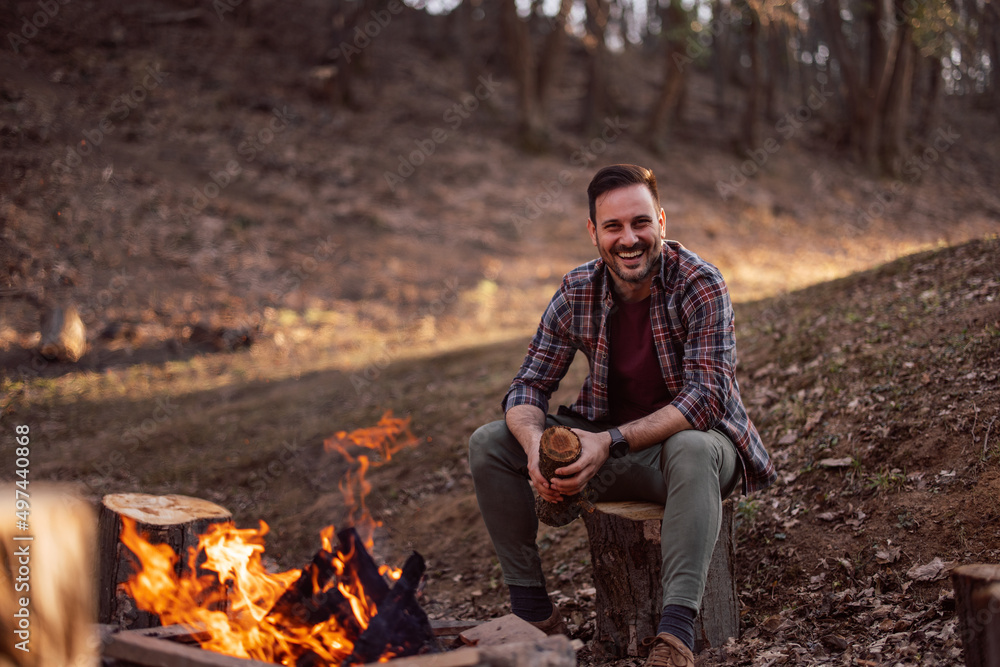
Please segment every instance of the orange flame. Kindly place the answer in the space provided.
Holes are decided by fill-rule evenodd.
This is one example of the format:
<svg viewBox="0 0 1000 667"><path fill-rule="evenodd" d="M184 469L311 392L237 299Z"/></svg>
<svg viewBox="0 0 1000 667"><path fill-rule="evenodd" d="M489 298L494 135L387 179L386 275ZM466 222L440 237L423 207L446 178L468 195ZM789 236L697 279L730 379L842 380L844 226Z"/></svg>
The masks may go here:
<svg viewBox="0 0 1000 667"><path fill-rule="evenodd" d="M322 555L336 576L322 583L313 568L310 594L321 599L341 595L352 611L354 628L343 627L335 615L314 625L293 622L279 611L281 596L300 579L303 569L270 574L261 562L268 526L261 520L259 529L238 529L231 523L213 523L187 555L186 567L178 567L179 556L166 544L151 544L137 533L134 521L124 516L121 541L138 559L138 571L123 587L140 609L157 614L163 624L188 624L205 630L197 636L203 648L232 656L295 666L297 659L310 651L324 663L340 665L351 653L359 630L367 627L376 610L356 577L343 577L352 554L339 554L334 546L335 528L330 525L321 532ZM326 451L339 451L349 463L358 465L346 474L340 485L355 531L370 550L375 528L381 524L371 517L364 500L371 487L364 477L369 468L383 465L399 450L418 442L409 430L409 419L394 418L387 411L375 427L359 429L350 433L340 432L323 443ZM396 581L401 571L383 564L378 572ZM375 452L373 463L366 454L351 454L349 447Z"/></svg>
<svg viewBox="0 0 1000 667"><path fill-rule="evenodd" d="M349 510L349 523L355 527L367 548L372 549L375 529L382 524L373 518L364 502L371 488L365 477L369 469L380 467L391 460L392 456L404 448L417 444L418 440L409 429L410 418L394 418L391 411L386 411L375 426L357 429L349 433L342 431L323 441L326 452L339 452L349 464L356 464L356 468L347 472L339 484L345 505ZM399 573L395 571L389 575L398 578ZM368 453L374 453L374 459L369 457Z"/></svg>

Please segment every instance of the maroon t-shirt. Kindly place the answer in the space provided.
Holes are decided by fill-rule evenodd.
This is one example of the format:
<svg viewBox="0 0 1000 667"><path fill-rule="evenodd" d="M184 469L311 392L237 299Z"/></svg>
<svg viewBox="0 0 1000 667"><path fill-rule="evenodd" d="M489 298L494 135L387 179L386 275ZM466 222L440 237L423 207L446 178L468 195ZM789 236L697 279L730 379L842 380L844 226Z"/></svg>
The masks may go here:
<svg viewBox="0 0 1000 667"><path fill-rule="evenodd" d="M641 301L634 303L616 301L616 307L608 318L608 325L610 353L608 396L611 422L618 425L643 417L669 404L673 397L669 393L663 378L656 352L650 316L650 296Z"/></svg>

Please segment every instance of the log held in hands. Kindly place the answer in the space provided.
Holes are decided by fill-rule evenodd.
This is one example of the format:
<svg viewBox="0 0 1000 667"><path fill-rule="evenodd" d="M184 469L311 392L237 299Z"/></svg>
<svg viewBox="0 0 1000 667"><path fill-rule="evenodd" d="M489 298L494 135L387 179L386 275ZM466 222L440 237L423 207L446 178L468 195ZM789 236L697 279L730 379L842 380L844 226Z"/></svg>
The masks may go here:
<svg viewBox="0 0 1000 667"><path fill-rule="evenodd" d="M955 590L956 609L961 624L965 661L966 667L994 667L1000 664L1000 564L973 564L956 568L951 574Z"/></svg>
<svg viewBox="0 0 1000 667"><path fill-rule="evenodd" d="M573 463L580 458L582 449L579 438L570 428L560 426L546 428L541 437L539 453L539 466L541 474L549 481L557 476L555 471ZM592 511L589 490L581 493L565 497L557 503L551 503L539 497L536 498L536 514L543 523L556 527L568 524L580 515L582 510Z"/></svg>

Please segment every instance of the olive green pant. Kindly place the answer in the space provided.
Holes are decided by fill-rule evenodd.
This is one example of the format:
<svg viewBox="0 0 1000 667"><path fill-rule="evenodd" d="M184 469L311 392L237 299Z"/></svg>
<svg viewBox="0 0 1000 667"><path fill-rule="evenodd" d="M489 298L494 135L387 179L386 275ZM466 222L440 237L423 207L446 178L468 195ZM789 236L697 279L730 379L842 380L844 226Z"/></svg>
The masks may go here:
<svg viewBox="0 0 1000 667"><path fill-rule="evenodd" d="M662 605L677 604L699 611L711 558L721 525L722 500L736 488L741 478L741 465L734 445L721 432L687 430L676 434L664 442L615 460L611 457L589 483L600 501L641 500L664 504L661 538ZM470 465L480 510L499 559L506 585L542 586L546 585L536 542L538 523L534 508L534 494L528 477L526 453L502 420L478 428L470 439ZM574 415L547 415L546 427L558 424L595 432L608 428Z"/></svg>

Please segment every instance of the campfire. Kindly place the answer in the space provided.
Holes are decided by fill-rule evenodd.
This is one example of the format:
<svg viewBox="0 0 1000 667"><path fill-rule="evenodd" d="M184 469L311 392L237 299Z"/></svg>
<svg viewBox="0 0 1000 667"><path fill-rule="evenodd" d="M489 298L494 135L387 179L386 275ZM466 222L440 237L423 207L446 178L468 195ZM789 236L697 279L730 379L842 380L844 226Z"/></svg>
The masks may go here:
<svg viewBox="0 0 1000 667"><path fill-rule="evenodd" d="M199 629L196 636L202 648L226 655L300 667L361 664L436 650L433 630L416 598L425 567L424 559L415 551L400 569L376 565L369 552L377 524L363 503L370 486L365 480L366 471L389 461L394 453L417 442L408 429L408 419L396 419L387 412L375 427L338 433L323 444L327 451L339 451L354 468L342 481L341 488L353 525L338 532L331 525L320 532L321 547L304 568L277 573L268 572L263 563L264 539L269 529L262 520L258 529L237 529L231 522L213 523L186 555L186 568L177 568L179 556L169 545L148 543L136 530L135 522L123 516L121 541L137 558L136 574L122 586L140 609L156 614L164 625L183 624Z"/></svg>

